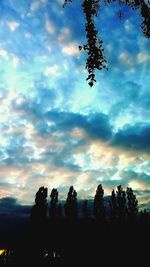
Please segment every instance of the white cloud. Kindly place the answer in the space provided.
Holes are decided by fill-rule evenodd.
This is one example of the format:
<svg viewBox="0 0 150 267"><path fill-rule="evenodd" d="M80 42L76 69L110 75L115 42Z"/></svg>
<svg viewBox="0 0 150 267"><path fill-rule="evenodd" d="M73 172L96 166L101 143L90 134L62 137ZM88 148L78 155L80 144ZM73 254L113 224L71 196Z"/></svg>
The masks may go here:
<svg viewBox="0 0 150 267"><path fill-rule="evenodd" d="M47 4L48 2L48 0L38 0L40 1L37 0L33 2L32 1L30 8L31 11L33 12L37 10L42 6Z"/></svg>
<svg viewBox="0 0 150 267"><path fill-rule="evenodd" d="M131 180L129 183L129 187L130 187L134 190L150 190L150 186L147 185L149 184L146 184L141 181Z"/></svg>
<svg viewBox="0 0 150 267"><path fill-rule="evenodd" d="M46 15L45 23L45 27L46 31L50 34L53 34L55 30L55 28L53 24L47 16Z"/></svg>
<svg viewBox="0 0 150 267"><path fill-rule="evenodd" d="M132 65L133 63L133 61L131 55L128 55L130 54L126 52L122 52L119 56L119 57L123 64Z"/></svg>
<svg viewBox="0 0 150 267"><path fill-rule="evenodd" d="M69 43L65 45L64 45L62 49L62 52L67 55L70 56L74 56L79 55L79 49L77 44L75 43Z"/></svg>
<svg viewBox="0 0 150 267"><path fill-rule="evenodd" d="M144 63L148 63L146 62L150 61L150 55L144 52L140 52L139 54L138 52L137 59L137 63L141 64Z"/></svg>
<svg viewBox="0 0 150 267"><path fill-rule="evenodd" d="M8 52L5 50L1 49L0 52L0 57L2 57L6 59L8 59Z"/></svg>
<svg viewBox="0 0 150 267"><path fill-rule="evenodd" d="M8 21L7 24L9 28L11 31L15 31L19 26L20 24L16 21Z"/></svg>
<svg viewBox="0 0 150 267"><path fill-rule="evenodd" d="M44 73L46 76L53 75L58 76L60 74L58 65L55 64L55 65L48 67L47 66Z"/></svg>

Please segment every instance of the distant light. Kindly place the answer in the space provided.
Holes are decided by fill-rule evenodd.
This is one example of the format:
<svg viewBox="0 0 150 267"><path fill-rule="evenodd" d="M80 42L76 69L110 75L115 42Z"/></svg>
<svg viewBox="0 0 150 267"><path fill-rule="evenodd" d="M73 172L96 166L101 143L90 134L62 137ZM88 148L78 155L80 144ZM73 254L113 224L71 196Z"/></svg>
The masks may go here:
<svg viewBox="0 0 150 267"><path fill-rule="evenodd" d="M0 255L6 250L4 249L0 249Z"/></svg>

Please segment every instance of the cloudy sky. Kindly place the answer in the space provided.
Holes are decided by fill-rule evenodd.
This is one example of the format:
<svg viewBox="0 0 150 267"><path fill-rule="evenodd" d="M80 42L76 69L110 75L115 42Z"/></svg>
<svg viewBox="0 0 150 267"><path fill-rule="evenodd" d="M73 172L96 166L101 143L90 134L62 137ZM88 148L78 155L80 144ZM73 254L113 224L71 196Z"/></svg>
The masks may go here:
<svg viewBox="0 0 150 267"><path fill-rule="evenodd" d="M63 1L59 0L0 0L0 7L0 141L0 200L7 197L16 199L21 204L27 205L33 203L35 194L39 187L43 185L51 189L57 186L61 198L65 198L69 185L74 185L79 198L92 198L99 183L103 184L106 195L110 194L111 190L119 184L132 187L136 193L140 204L150 206L150 88L150 41L144 37L141 28L142 19L138 10L134 11L122 5L123 15L122 19L118 19L117 14L119 8L117 4L103 5L97 21L97 26L100 31L108 64L108 71L100 71L96 73L97 83L91 88L86 81L87 73L85 69L86 54L79 51L78 46L85 43L84 20L79 0L62 8Z"/></svg>

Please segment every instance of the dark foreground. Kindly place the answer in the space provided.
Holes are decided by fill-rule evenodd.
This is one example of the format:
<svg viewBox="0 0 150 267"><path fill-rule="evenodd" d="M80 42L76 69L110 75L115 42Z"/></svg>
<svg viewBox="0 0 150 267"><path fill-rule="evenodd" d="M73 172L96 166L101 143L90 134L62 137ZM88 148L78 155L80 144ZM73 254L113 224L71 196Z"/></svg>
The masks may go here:
<svg viewBox="0 0 150 267"><path fill-rule="evenodd" d="M8 245L7 249L0 258L0 266L42 266L73 266L71 265L80 266L102 266L110 264L114 266L128 266L138 264L142 266L148 266L149 258L150 225L144 225L136 223L132 224L111 224L98 222L94 220L68 221L64 220L60 221L53 221L42 223L38 225L29 225L25 227L18 233L16 232L14 239Z"/></svg>

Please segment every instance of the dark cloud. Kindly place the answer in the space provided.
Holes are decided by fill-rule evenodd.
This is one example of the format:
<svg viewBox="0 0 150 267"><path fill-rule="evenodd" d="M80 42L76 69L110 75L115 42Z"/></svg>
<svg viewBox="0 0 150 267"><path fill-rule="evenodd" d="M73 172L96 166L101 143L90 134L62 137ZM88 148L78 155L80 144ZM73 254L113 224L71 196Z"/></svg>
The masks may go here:
<svg viewBox="0 0 150 267"><path fill-rule="evenodd" d="M150 212L150 190L146 189L147 190L142 190L138 189L140 190L134 190L135 193L139 202L139 208L141 209L145 209Z"/></svg>
<svg viewBox="0 0 150 267"><path fill-rule="evenodd" d="M55 130L59 130L68 131L72 129L77 127L81 129L84 129L91 137L100 139L107 140L111 137L112 132L111 131L111 127L109 123L108 117L106 115L99 113L94 113L90 115L89 116L75 113L63 112L51 111L53 112L49 112L44 116L49 120L54 121L56 126Z"/></svg>
<svg viewBox="0 0 150 267"><path fill-rule="evenodd" d="M22 205L18 204L17 199L11 198L12 197L8 197L0 199L0 213L1 223L2 221L2 217L4 221L6 219L16 220L16 218L19 219L25 219L29 218L30 213L31 209L31 206L26 205Z"/></svg>
<svg viewBox="0 0 150 267"><path fill-rule="evenodd" d="M75 171L81 170L80 167L71 161L68 161L68 159L71 159L73 150L77 147L82 147L90 140L94 139L98 139L106 141L110 139L112 134L110 124L109 126L109 121L107 116L103 114L92 114L89 116L87 116L75 113L61 112L56 111L52 111L45 114L46 121L54 122L54 125L49 128L46 123L43 124L43 128L40 124L39 133L41 135L48 134L56 132L63 134L59 139L64 142L65 142L65 146L61 149L53 154L53 159L52 159L54 164L59 167L64 166ZM86 132L87 136L84 136L76 142L73 141L78 138L69 136L71 130L77 128L82 129ZM46 155L43 154L44 159Z"/></svg>
<svg viewBox="0 0 150 267"><path fill-rule="evenodd" d="M124 147L128 149L142 150L143 151L149 152L150 150L150 125L148 124L134 124L136 125L132 126L127 125L122 129L117 132L113 138L111 143L113 146L117 146Z"/></svg>
<svg viewBox="0 0 150 267"><path fill-rule="evenodd" d="M56 94L52 90L40 89L39 88L37 96L32 99L24 99L23 103L18 105L14 102L14 109L24 112L24 116L27 116L28 119L31 120L34 125L37 129L40 135L52 133L58 131L64 132L69 131L77 127L81 129L84 129L91 138L97 138L105 140L111 139L112 131L109 121L109 117L102 113L92 113L89 115L83 115L83 114L57 110L53 109L47 112L48 107L51 108L51 104L56 98ZM53 125L48 125L49 122L53 122Z"/></svg>
<svg viewBox="0 0 150 267"><path fill-rule="evenodd" d="M150 175L146 173L143 171L140 172L132 170L124 170L122 173L122 178L125 178L123 179L127 182L125 183L132 181L137 181L144 184L145 186L148 185L149 185L150 177Z"/></svg>

